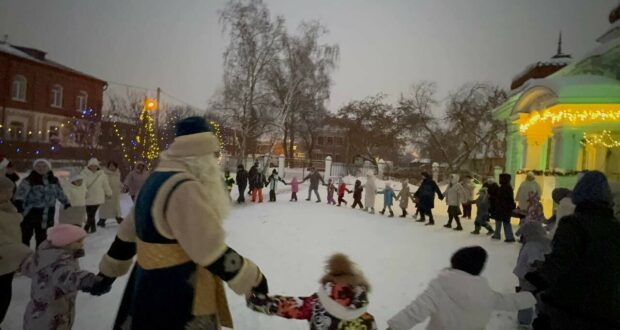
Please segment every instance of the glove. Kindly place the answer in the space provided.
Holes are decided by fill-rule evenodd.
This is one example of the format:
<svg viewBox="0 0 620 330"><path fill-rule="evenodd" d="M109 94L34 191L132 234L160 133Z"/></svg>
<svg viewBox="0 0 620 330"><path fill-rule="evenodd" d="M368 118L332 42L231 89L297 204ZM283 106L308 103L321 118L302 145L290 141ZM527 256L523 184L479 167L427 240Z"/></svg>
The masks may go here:
<svg viewBox="0 0 620 330"><path fill-rule="evenodd" d="M109 292L111 289L112 285L116 278L108 277L100 273L97 275L97 279L90 289L90 294L95 296L99 296Z"/></svg>
<svg viewBox="0 0 620 330"><path fill-rule="evenodd" d="M252 289L253 292L260 293L267 295L269 291L268 286L268 284L265 276L263 274L260 282L257 286Z"/></svg>
<svg viewBox="0 0 620 330"><path fill-rule="evenodd" d="M71 207L71 205L72 204L68 203L64 205L64 208L65 210Z"/></svg>
<svg viewBox="0 0 620 330"><path fill-rule="evenodd" d="M23 201L19 200L14 200L13 203L16 208L17 209L19 213L23 213L24 211L23 205Z"/></svg>

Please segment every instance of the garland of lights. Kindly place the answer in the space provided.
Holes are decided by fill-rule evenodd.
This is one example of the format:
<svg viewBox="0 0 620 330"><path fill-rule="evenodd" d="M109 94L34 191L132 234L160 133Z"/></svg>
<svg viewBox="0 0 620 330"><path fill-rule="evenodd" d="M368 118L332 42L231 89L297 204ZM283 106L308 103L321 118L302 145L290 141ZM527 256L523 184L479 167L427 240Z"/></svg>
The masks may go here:
<svg viewBox="0 0 620 330"><path fill-rule="evenodd" d="M533 126L539 124L552 124L562 123L579 124L596 121L597 122L616 122L620 121L620 109L591 110L587 109L568 109L564 110L545 110L542 114L534 110L529 117L519 123L519 130L523 135Z"/></svg>
<svg viewBox="0 0 620 330"><path fill-rule="evenodd" d="M584 133L583 138L581 142L584 145L597 147L601 146L607 148L616 148L620 147L620 140L614 139L610 131L604 130L601 134L591 133Z"/></svg>

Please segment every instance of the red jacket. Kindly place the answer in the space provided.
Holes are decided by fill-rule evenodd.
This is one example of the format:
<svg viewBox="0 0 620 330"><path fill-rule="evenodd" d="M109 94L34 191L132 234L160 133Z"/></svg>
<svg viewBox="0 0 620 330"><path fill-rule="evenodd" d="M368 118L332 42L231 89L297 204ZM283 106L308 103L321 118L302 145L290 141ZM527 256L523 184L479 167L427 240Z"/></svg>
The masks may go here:
<svg viewBox="0 0 620 330"><path fill-rule="evenodd" d="M338 190L338 195L344 195L346 191L350 193L351 191L346 188L346 184L343 182L342 181L339 185Z"/></svg>

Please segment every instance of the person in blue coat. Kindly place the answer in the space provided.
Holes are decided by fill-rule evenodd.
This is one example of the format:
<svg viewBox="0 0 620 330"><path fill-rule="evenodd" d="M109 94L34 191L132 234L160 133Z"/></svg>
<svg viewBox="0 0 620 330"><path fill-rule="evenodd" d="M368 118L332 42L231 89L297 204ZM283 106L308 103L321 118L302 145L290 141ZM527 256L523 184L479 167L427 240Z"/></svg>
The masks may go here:
<svg viewBox="0 0 620 330"><path fill-rule="evenodd" d="M385 189L377 193L379 194L383 194L384 196L384 207L382 211L379 213L384 214L385 214L386 208L389 209L389 213L390 213L389 217L394 217L394 213L392 209L393 201L394 200L396 196L389 182L385 184Z"/></svg>

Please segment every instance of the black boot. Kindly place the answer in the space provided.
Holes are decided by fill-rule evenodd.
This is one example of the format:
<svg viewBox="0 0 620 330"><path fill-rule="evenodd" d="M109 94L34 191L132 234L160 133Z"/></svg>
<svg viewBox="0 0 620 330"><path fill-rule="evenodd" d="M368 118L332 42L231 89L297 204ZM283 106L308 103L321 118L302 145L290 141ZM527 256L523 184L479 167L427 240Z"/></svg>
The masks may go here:
<svg viewBox="0 0 620 330"><path fill-rule="evenodd" d="M116 217L116 220L119 225L123 220L123 218L121 217Z"/></svg>
<svg viewBox="0 0 620 330"><path fill-rule="evenodd" d="M101 219L97 222L97 226L104 228L105 228L106 219Z"/></svg>
<svg viewBox="0 0 620 330"><path fill-rule="evenodd" d="M424 225L426 226L430 226L435 225L434 220L430 220L429 222Z"/></svg>
<svg viewBox="0 0 620 330"><path fill-rule="evenodd" d="M390 213L389 217L394 217L394 213L391 209L389 212Z"/></svg>
<svg viewBox="0 0 620 330"><path fill-rule="evenodd" d="M386 208L382 209L382 211L378 212L383 215L385 214L385 209Z"/></svg>

